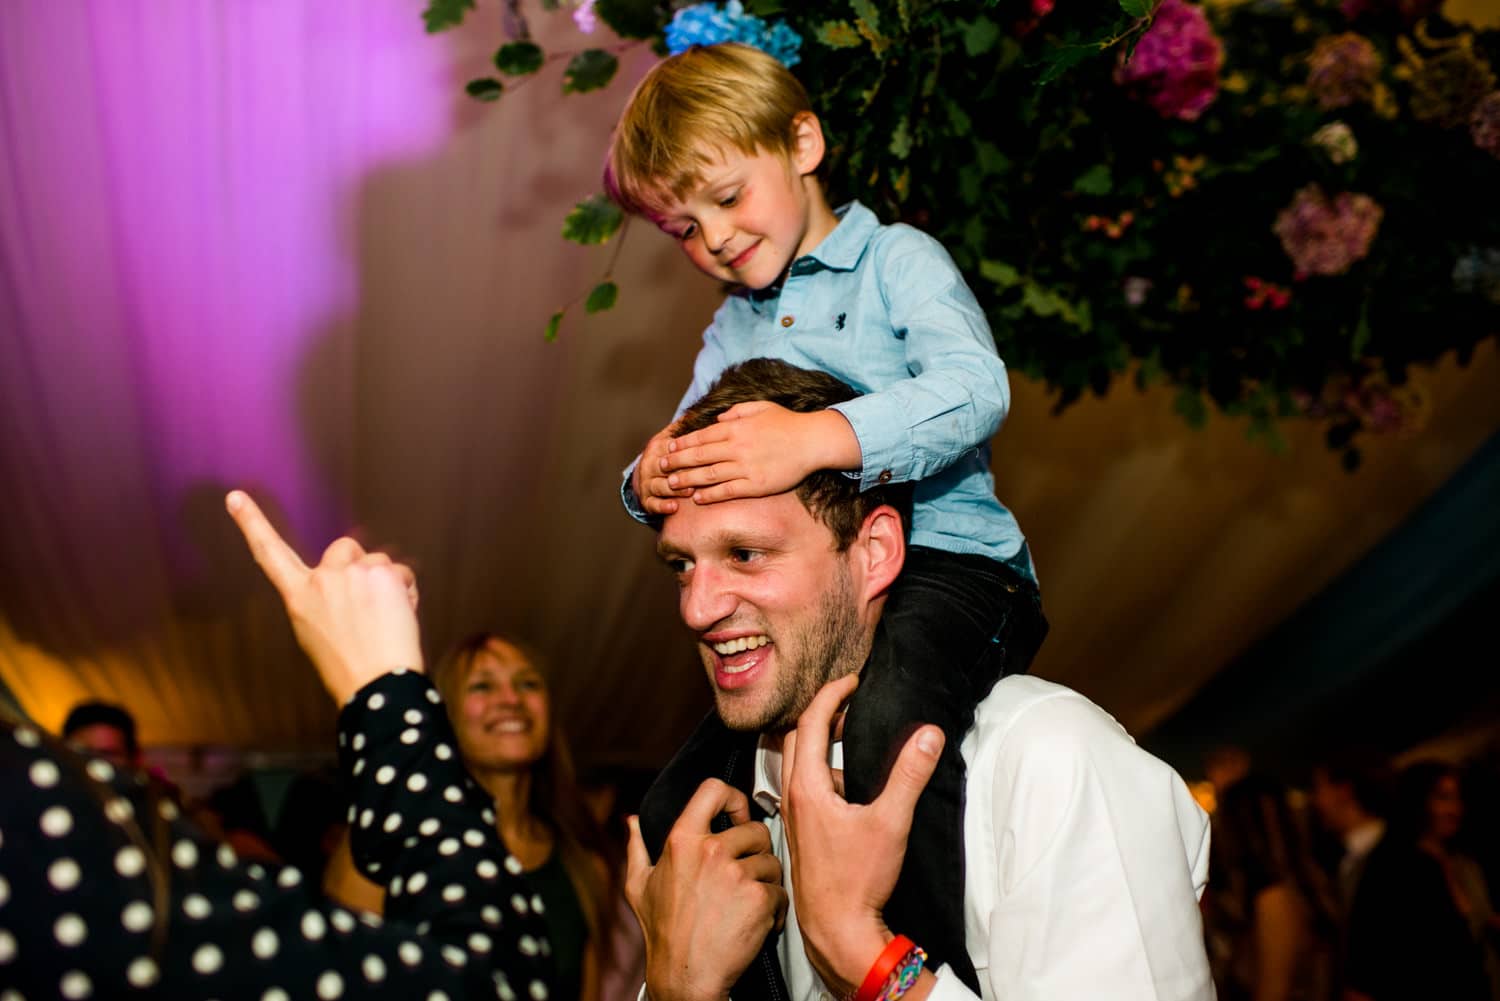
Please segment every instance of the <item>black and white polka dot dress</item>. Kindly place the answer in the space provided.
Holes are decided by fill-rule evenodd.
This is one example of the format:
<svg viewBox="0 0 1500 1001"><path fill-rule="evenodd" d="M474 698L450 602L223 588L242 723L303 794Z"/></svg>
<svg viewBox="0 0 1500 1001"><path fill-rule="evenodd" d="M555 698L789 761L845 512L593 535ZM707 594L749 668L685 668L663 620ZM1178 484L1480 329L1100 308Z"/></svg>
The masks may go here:
<svg viewBox="0 0 1500 1001"><path fill-rule="evenodd" d="M356 864L368 877L387 886L386 918L360 916L330 903L293 868L248 864L177 816L171 801L150 802L139 775L119 773L102 760L76 758L28 726L0 728L0 1001L100 998L247 999L274 1001L354 999L548 1001L552 974L549 949L532 892L496 834L492 803L463 770L441 700L423 674L388 673L359 692L339 715L340 760L353 793L352 842Z"/></svg>

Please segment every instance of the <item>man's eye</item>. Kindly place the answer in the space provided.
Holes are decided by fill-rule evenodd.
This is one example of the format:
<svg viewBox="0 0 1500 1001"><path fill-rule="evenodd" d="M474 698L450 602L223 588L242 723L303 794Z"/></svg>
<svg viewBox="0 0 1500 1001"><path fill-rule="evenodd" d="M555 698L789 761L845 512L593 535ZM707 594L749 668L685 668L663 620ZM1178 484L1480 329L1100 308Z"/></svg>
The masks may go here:
<svg viewBox="0 0 1500 1001"><path fill-rule="evenodd" d="M671 559L666 561L666 566L676 575L681 576L689 571L692 567L692 562L685 559Z"/></svg>
<svg viewBox="0 0 1500 1001"><path fill-rule="evenodd" d="M732 560L737 563L747 563L752 561L758 554L756 551L743 548L737 548L730 551L730 555Z"/></svg>

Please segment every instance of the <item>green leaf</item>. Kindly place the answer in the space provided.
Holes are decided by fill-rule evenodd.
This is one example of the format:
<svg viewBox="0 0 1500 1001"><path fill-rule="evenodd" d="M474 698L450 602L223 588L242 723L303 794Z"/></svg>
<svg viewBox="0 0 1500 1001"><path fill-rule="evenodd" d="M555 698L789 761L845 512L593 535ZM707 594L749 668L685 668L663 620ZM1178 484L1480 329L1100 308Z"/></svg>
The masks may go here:
<svg viewBox="0 0 1500 1001"><path fill-rule="evenodd" d="M1155 0L1118 0L1121 10L1130 17L1138 19L1146 17L1150 14L1155 6Z"/></svg>
<svg viewBox="0 0 1500 1001"><path fill-rule="evenodd" d="M426 31L430 33L435 33L461 24L467 11L475 8L474 0L430 0L422 14Z"/></svg>
<svg viewBox="0 0 1500 1001"><path fill-rule="evenodd" d="M1189 426L1195 429L1200 429L1206 424L1207 416L1206 406L1200 393L1196 388L1189 386L1183 386L1176 395L1173 406L1174 411L1182 417Z"/></svg>
<svg viewBox="0 0 1500 1001"><path fill-rule="evenodd" d="M1369 309L1370 299L1368 295L1363 300L1358 321L1353 336L1351 344L1351 358L1356 361L1362 359L1371 339L1372 333L1369 316Z"/></svg>
<svg viewBox="0 0 1500 1001"><path fill-rule="evenodd" d="M785 5L779 0L750 0L743 5L746 11L756 16L764 18L781 12Z"/></svg>
<svg viewBox="0 0 1500 1001"><path fill-rule="evenodd" d="M979 268L981 276L1002 289L1012 287L1021 281L1020 275L1016 268L1006 263L992 260L981 260Z"/></svg>
<svg viewBox="0 0 1500 1001"><path fill-rule="evenodd" d="M950 99L944 102L945 109L948 117L952 134L956 136L966 136L971 135L973 126L971 117L964 107L958 102Z"/></svg>
<svg viewBox="0 0 1500 1001"><path fill-rule="evenodd" d="M859 20L863 21L872 32L879 33L879 14L872 0L851 0L851 6Z"/></svg>
<svg viewBox="0 0 1500 1001"><path fill-rule="evenodd" d="M618 70L618 59L610 53L600 49L589 49L581 52L571 60L564 74L563 93L580 93L602 88L608 84Z"/></svg>
<svg viewBox="0 0 1500 1001"><path fill-rule="evenodd" d="M972 58L988 52L1000 38L1001 27L993 21L986 18L978 18L964 31L964 44L967 55Z"/></svg>
<svg viewBox="0 0 1500 1001"><path fill-rule="evenodd" d="M585 309L588 314L592 314L611 309L615 305L618 295L618 285L612 281L605 281L595 286L588 295L585 304Z"/></svg>
<svg viewBox="0 0 1500 1001"><path fill-rule="evenodd" d="M492 102L498 100L503 91L503 84L498 80L489 77L472 80L465 86L465 91L470 97L483 102Z"/></svg>
<svg viewBox="0 0 1500 1001"><path fill-rule="evenodd" d="M559 310L550 317L544 331L544 340L548 342L554 342L557 338L561 322L564 316L565 310Z"/></svg>
<svg viewBox="0 0 1500 1001"><path fill-rule="evenodd" d="M494 63L499 71L508 75L526 75L537 72L544 63L545 57L542 49L534 43L527 41L517 41L502 46L494 55Z"/></svg>
<svg viewBox="0 0 1500 1001"><path fill-rule="evenodd" d="M602 193L576 204L564 221L562 234L565 239L585 245L605 243L623 224L623 212Z"/></svg>
<svg viewBox="0 0 1500 1001"><path fill-rule="evenodd" d="M817 27L815 34L816 39L824 45L831 48L848 48L857 47L862 44L862 40L855 28L843 19L838 21L827 21Z"/></svg>
<svg viewBox="0 0 1500 1001"><path fill-rule="evenodd" d="M659 34L660 26L654 0L597 0L594 9L600 19L622 39L645 39Z"/></svg>
<svg viewBox="0 0 1500 1001"><path fill-rule="evenodd" d="M976 145L976 150L979 166L987 174L1000 174L1006 172L1010 166L1010 160L993 143L981 140Z"/></svg>
<svg viewBox="0 0 1500 1001"><path fill-rule="evenodd" d="M898 159L905 160L910 155L912 147L912 140L906 120L902 119L898 124L891 137L888 149L890 153Z"/></svg>
<svg viewBox="0 0 1500 1001"><path fill-rule="evenodd" d="M1047 51L1040 62L1044 69L1037 81L1038 89L1060 78L1069 70L1095 56L1102 50L1098 45L1086 43L1080 44L1060 44Z"/></svg>
<svg viewBox="0 0 1500 1001"><path fill-rule="evenodd" d="M1113 186L1111 172L1109 166L1105 164L1097 164L1089 169L1074 182L1074 190L1081 193L1100 196L1109 194Z"/></svg>
<svg viewBox="0 0 1500 1001"><path fill-rule="evenodd" d="M958 169L959 196L965 204L971 206L976 205L981 200L983 175L979 167L971 162Z"/></svg>

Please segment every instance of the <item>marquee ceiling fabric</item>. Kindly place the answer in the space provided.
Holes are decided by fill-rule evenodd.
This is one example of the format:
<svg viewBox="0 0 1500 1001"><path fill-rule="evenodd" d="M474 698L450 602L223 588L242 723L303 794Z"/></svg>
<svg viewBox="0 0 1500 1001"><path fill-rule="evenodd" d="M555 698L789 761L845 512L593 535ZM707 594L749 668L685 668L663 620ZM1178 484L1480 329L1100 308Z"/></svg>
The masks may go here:
<svg viewBox="0 0 1500 1001"><path fill-rule="evenodd" d="M321 0L316 4L86 3L0 4L0 567L0 676L43 724L56 726L75 699L97 695L129 704L149 744L311 749L327 745L334 711L295 649L284 616L221 509L227 487L251 489L309 559L345 530L414 563L421 578L423 631L430 655L480 627L512 632L546 651L565 724L583 760L659 764L708 705L705 683L649 535L618 508L618 470L669 416L718 293L658 234L634 225L616 267L621 306L590 318L575 305L556 345L541 340L546 317L598 281L614 249L566 245L557 234L568 205L595 192L608 124L652 55L635 48L606 92L560 99L558 64L493 105L474 105L459 92L500 36L490 9L450 36L425 37L414 0ZM1194 434L1171 413L1171 393L1123 388L1053 418L1045 389L1015 376L1013 413L994 445L999 490L1032 540L1053 629L1035 670L1086 692L1136 732L1149 728L1386 535L1500 426L1500 361L1491 342L1465 370L1450 361L1431 374L1432 420L1417 438L1371 442L1362 471L1346 476L1311 426L1288 426L1288 454L1272 455L1223 417ZM534 19L554 48L584 47L567 18Z"/></svg>

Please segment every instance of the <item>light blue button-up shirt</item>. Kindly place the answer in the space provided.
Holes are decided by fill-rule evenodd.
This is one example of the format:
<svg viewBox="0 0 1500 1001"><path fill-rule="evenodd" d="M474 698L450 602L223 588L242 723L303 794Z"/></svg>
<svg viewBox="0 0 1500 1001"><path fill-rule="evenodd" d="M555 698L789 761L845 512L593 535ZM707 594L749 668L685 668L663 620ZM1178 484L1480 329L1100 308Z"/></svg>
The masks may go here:
<svg viewBox="0 0 1500 1001"><path fill-rule="evenodd" d="M781 288L733 293L715 313L676 416L703 395L727 366L752 358L770 357L835 375L864 395L836 406L853 428L862 452L861 482L866 488L886 482L916 481L911 543L958 553L977 554L1003 561L1032 576L1023 536L1013 515L996 499L989 464L989 442L1006 416L1009 402L1008 378L983 312L944 248L929 235L904 224L882 226L871 211L855 202L839 210L840 224L812 251L794 261ZM630 486L634 463L626 471L621 497L634 518L649 520Z"/></svg>

